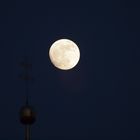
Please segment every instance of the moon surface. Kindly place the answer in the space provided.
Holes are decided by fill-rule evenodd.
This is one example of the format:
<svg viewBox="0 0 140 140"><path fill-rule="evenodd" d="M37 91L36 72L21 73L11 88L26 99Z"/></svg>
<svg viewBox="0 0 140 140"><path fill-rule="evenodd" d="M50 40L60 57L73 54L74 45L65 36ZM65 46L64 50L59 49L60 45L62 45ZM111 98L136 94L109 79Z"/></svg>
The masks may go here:
<svg viewBox="0 0 140 140"><path fill-rule="evenodd" d="M72 41L68 39L60 39L53 43L51 47L50 46L49 55L50 59L53 65L58 68L62 70L67 70L71 69L76 66L80 58L80 51L77 45Z"/></svg>

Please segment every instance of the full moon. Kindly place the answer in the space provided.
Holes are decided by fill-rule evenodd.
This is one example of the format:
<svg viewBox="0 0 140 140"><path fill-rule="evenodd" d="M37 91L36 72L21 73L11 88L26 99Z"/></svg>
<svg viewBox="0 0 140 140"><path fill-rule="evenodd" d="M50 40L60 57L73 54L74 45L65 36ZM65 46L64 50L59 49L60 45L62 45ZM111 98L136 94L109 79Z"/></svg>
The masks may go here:
<svg viewBox="0 0 140 140"><path fill-rule="evenodd" d="M67 70L71 69L75 67L79 61L80 57L80 51L77 45L72 41L68 39L60 39L53 43L49 50L49 56L51 61L54 66L62 70Z"/></svg>

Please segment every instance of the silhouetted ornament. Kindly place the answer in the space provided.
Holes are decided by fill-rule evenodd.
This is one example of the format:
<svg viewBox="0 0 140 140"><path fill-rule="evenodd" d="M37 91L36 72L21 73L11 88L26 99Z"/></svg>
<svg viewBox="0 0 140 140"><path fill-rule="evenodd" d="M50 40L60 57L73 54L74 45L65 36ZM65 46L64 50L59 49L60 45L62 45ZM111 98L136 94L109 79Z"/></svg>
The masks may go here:
<svg viewBox="0 0 140 140"><path fill-rule="evenodd" d="M31 106L25 105L27 106L23 106L20 111L20 119L21 123L26 125L30 125L34 123L36 119L35 117L35 113L32 108Z"/></svg>

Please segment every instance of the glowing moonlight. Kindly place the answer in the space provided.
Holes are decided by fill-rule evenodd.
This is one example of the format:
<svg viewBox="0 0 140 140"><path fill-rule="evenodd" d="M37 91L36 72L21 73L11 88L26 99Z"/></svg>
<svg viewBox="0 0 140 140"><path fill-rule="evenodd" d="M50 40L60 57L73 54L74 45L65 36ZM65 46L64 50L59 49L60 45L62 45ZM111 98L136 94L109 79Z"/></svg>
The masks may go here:
<svg viewBox="0 0 140 140"><path fill-rule="evenodd" d="M73 41L66 39L60 39L53 43L51 47L50 46L49 55L50 59L54 66L58 68L63 70L67 70L71 69L76 66L80 58L80 52L78 47Z"/></svg>

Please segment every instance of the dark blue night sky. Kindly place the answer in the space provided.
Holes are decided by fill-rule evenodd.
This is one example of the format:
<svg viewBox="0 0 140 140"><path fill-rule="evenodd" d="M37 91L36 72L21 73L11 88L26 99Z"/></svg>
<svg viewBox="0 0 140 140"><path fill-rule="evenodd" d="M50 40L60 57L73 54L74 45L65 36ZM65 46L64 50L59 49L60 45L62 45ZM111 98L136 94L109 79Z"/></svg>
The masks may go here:
<svg viewBox="0 0 140 140"><path fill-rule="evenodd" d="M37 115L37 120L32 129L32 140L136 140L140 139L140 76L140 44L139 40L140 34L140 16L139 1L121 0L114 1L108 0L84 1L46 1L39 1L34 0L30 1L5 1L1 4L0 13L0 81L1 85L0 90L0 140L24 140L24 128L19 121L19 108L25 104L25 83L18 78L21 73L23 73L23 69L19 67L19 63L24 60L26 54L33 66L31 73L33 80L30 84L30 104L35 108ZM49 48L54 41L63 38L67 38L72 40L78 44L81 52L81 58L79 63L74 69L67 71L62 71L54 67L51 63L48 54Z"/></svg>

